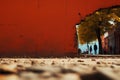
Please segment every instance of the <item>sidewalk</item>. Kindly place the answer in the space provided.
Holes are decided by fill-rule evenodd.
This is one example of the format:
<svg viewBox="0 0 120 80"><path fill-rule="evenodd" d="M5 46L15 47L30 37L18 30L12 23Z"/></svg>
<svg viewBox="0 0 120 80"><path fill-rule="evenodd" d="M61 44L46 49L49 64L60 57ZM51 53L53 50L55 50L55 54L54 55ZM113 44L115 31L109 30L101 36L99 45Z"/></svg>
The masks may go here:
<svg viewBox="0 0 120 80"><path fill-rule="evenodd" d="M95 55L87 54L80 54L79 58L80 57L89 57L87 58L92 57L101 57L105 58L103 57L112 58L120 58L120 55L106 55L102 54L104 55L99 54Z"/></svg>

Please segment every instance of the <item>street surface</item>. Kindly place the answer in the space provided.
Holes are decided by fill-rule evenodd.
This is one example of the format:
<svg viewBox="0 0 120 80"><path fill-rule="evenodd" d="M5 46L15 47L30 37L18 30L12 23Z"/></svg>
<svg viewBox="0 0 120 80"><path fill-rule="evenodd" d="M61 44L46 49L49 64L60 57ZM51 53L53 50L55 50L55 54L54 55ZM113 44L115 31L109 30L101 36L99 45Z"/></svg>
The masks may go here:
<svg viewBox="0 0 120 80"><path fill-rule="evenodd" d="M38 59L34 58L14 58L16 59L10 58L0 58L0 80L120 80L120 58L116 57L108 57L110 58L105 57L101 58L102 57L92 57L90 58L42 58Z"/></svg>

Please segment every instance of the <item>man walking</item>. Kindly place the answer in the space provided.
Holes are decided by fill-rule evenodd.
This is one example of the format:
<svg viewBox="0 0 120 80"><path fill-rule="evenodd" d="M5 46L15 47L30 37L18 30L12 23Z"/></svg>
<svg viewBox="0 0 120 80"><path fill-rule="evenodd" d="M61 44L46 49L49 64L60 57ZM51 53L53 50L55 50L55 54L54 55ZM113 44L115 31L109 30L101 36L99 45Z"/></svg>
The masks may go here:
<svg viewBox="0 0 120 80"><path fill-rule="evenodd" d="M97 45L95 43L94 47L94 51L96 55L97 53Z"/></svg>
<svg viewBox="0 0 120 80"><path fill-rule="evenodd" d="M90 46L90 54L92 54L92 46Z"/></svg>

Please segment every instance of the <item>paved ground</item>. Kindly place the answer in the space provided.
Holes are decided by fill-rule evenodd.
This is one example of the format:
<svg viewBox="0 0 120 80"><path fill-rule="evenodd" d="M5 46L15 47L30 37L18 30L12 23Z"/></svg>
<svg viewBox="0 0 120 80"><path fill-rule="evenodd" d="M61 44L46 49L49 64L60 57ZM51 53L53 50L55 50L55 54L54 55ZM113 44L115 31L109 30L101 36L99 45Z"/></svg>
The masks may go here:
<svg viewBox="0 0 120 80"><path fill-rule="evenodd" d="M93 57L91 58L50 58L46 59L42 58L38 59L30 59L21 58L23 59L18 58L14 59L10 58L0 58L0 80L120 80L120 59L118 57L112 58L114 57L110 58Z"/></svg>

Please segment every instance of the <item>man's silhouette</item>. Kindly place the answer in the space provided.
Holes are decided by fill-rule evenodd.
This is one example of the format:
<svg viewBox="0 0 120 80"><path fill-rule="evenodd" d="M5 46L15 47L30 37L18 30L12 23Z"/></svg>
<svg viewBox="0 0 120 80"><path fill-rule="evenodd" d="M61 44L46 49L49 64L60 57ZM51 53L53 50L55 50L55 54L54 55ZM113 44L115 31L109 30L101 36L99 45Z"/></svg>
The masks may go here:
<svg viewBox="0 0 120 80"><path fill-rule="evenodd" d="M90 55L92 51L92 46L90 46Z"/></svg>
<svg viewBox="0 0 120 80"><path fill-rule="evenodd" d="M94 48L95 54L97 54L97 45L95 43Z"/></svg>

